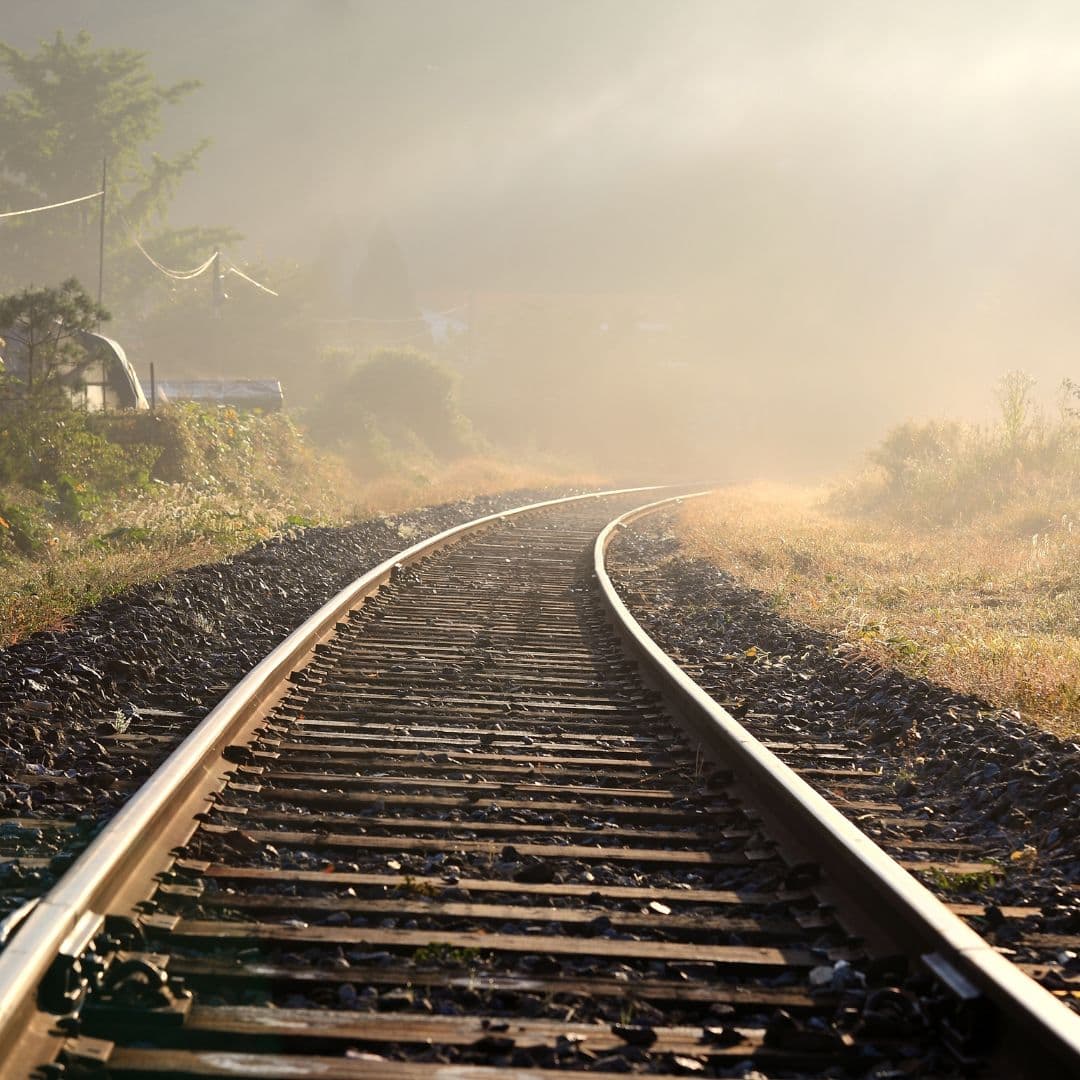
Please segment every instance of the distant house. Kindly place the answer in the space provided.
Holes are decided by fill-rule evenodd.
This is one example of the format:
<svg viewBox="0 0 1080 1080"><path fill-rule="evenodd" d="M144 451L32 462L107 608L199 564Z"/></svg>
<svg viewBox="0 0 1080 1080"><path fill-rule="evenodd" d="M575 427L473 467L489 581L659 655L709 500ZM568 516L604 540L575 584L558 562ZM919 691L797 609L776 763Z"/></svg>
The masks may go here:
<svg viewBox="0 0 1080 1080"><path fill-rule="evenodd" d="M448 313L430 310L422 310L421 317L430 329L432 341L436 344L444 344L453 337L463 333L469 328L467 322L462 319L454 317Z"/></svg>
<svg viewBox="0 0 1080 1080"><path fill-rule="evenodd" d="M284 407L284 399L280 381L272 379L222 379L213 380L163 380L156 383L156 397L162 403L194 402L203 405L231 406L238 409L251 410L278 411Z"/></svg>

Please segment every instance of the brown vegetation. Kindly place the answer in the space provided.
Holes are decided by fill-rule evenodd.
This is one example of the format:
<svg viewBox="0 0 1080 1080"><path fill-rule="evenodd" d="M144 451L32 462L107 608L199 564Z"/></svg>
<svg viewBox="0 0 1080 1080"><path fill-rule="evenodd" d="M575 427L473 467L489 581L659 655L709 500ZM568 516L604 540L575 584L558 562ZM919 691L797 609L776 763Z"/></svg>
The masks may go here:
<svg viewBox="0 0 1080 1080"><path fill-rule="evenodd" d="M861 654L981 697L997 705L1022 709L1027 718L1064 734L1080 734L1080 528L1067 515L1050 524L1030 501L960 524L926 526L892 516L849 516L827 506L828 491L758 484L730 489L686 505L680 522L687 554L707 558L743 582L766 593L789 616L839 635Z"/></svg>

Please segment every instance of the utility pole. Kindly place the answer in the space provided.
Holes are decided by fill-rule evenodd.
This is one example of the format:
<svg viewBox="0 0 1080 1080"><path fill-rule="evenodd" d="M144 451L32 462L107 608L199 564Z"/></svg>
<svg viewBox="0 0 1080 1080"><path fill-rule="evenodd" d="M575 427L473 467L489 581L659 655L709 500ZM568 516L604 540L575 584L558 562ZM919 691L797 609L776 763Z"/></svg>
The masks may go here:
<svg viewBox="0 0 1080 1080"><path fill-rule="evenodd" d="M221 269L221 256L219 251L214 254L211 270L211 298L215 316L219 314L221 305L226 298L224 291L224 280Z"/></svg>
<svg viewBox="0 0 1080 1080"><path fill-rule="evenodd" d="M107 157L103 157L102 170L102 186L99 231L99 256L98 305L102 306L103 301L104 263L106 206L107 200L107 182L108 178L107 167Z"/></svg>

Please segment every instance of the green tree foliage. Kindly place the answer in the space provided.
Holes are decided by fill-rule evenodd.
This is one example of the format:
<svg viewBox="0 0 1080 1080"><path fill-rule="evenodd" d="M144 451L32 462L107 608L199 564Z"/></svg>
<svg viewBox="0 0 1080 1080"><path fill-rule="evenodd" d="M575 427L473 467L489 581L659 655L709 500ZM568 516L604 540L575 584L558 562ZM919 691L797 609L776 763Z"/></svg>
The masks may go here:
<svg viewBox="0 0 1080 1080"><path fill-rule="evenodd" d="M8 383L20 383L19 391L7 397L0 412L0 557L12 547L26 554L39 550L48 517L74 524L101 498L130 486L146 483L156 452L146 447L115 447L91 430L86 412L73 408L67 391L81 385L83 373L92 360L79 340L81 332L91 330L110 318L108 312L95 303L74 278L55 288L30 288L0 298L0 332L7 361L1 379Z"/></svg>
<svg viewBox="0 0 1080 1080"><path fill-rule="evenodd" d="M108 238L113 256L131 247L124 221L139 231L162 219L181 177L193 170L208 143L205 139L169 159L148 151L148 144L162 131L164 107L178 104L200 84L187 80L167 87L155 80L143 53L123 48L94 49L90 35L83 32L70 39L60 32L50 41L43 41L36 53L26 53L0 41L0 69L15 87L0 97L0 205L14 209L73 198L99 189L104 158L109 164ZM2 222L7 257L0 272L17 284L56 280L75 273L89 281L96 272L99 202L88 203ZM205 251L214 234L194 229L188 235L164 232L150 241L162 245L164 255L183 260ZM144 283L154 280L144 270L138 280ZM115 269L123 273L126 261L121 256Z"/></svg>
<svg viewBox="0 0 1080 1080"><path fill-rule="evenodd" d="M39 397L59 389L61 385L74 386L79 384L81 373L90 359L79 339L80 332L92 330L111 316L85 292L76 279L70 278L57 288L28 288L11 295L0 297L0 330L8 357L7 378L19 374L31 394ZM18 357L18 372L10 361Z"/></svg>
<svg viewBox="0 0 1080 1080"><path fill-rule="evenodd" d="M206 145L204 141L170 161L155 156L148 164L141 159L140 148L161 130L161 106L177 103L200 84L189 80L167 88L157 84L147 68L144 54L127 49L92 50L90 34L83 32L70 41L59 31L52 42L43 42L38 53L30 55L0 43L0 62L19 88L0 98L0 159L7 174L24 181L26 194L56 198L71 197L93 188L100 175L102 156L108 157L116 180L133 187L126 209L137 215L139 209L166 198L178 177L190 169Z"/></svg>

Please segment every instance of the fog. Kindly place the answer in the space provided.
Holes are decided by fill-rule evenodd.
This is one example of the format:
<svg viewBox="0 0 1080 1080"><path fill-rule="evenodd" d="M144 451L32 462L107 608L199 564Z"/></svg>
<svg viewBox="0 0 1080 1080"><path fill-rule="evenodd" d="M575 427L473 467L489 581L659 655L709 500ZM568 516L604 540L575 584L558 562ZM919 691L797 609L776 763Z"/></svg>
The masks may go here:
<svg viewBox="0 0 1080 1080"><path fill-rule="evenodd" d="M156 0L5 0L0 39L25 48L59 28L91 31L97 43L144 49L162 81L198 77L204 88L170 113L162 148L213 137L198 173L183 182L169 217L174 226L220 224L240 229L248 257L324 261L350 275L379 222L393 228L423 306L469 306L470 346L447 358L463 367L468 401L496 437L520 426L500 408L529 412L528 393L562 377L571 390L549 394L549 423L529 435L541 450L561 441L611 462L625 449L635 467L807 475L843 466L899 419L942 413L977 419L991 409L993 382L1009 369L1025 368L1048 393L1064 376L1076 376L1080 313L1080 7L1073 3L911 2L528 0L262 0L246 3ZM609 387L625 412L599 409Z"/></svg>

